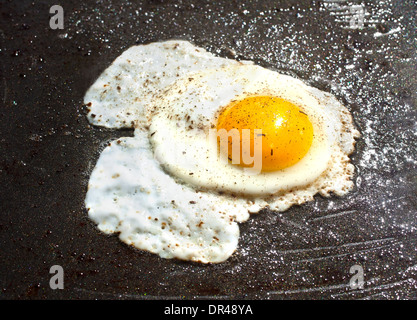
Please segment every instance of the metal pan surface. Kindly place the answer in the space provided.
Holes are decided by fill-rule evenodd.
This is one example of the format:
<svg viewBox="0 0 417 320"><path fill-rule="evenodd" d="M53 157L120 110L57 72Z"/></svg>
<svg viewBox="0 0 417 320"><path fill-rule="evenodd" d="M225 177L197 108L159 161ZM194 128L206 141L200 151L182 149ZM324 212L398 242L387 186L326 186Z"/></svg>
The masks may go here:
<svg viewBox="0 0 417 320"><path fill-rule="evenodd" d="M64 29L51 29L49 11L56 1L2 1L0 5L1 76L0 89L2 107L0 112L1 148L0 275L1 298L6 299L169 299L173 298L262 299L417 299L417 135L416 20L417 4L414 0L354 1L182 1L178 0L132 1L66 1L61 4L64 11ZM137 43L146 43L169 39L186 39L220 56L252 60L265 67L299 78L320 89L333 93L348 106L362 135L352 160L357 170L355 190L346 197L325 199L317 196L314 201L280 213L265 210L240 226L241 236L237 252L225 263L209 265L162 259L155 255L130 248L119 241L116 236L107 236L99 232L87 216L84 201L89 176L105 143L111 139L132 135L131 131L108 130L89 126L81 103L85 92L104 69L127 48ZM62 266L65 276L65 289L52 291L49 284L52 265ZM363 270L364 288L354 289L349 283L357 270Z"/></svg>

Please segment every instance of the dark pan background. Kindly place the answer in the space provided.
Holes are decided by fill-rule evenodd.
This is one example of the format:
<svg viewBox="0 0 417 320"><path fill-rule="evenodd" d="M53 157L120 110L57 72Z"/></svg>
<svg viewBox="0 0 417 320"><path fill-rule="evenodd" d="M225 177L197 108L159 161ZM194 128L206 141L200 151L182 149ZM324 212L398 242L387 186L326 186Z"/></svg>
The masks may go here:
<svg viewBox="0 0 417 320"><path fill-rule="evenodd" d="M351 6L362 3L367 11L362 30L349 29L330 1L183 1L175 0L137 1L43 0L22 1L0 0L1 77L0 82L1 177L0 224L0 298L5 299L155 299L168 298L345 299L417 299L417 157L416 2L412 0L372 1L337 1L341 5ZM88 124L82 104L83 94L104 69L130 45L172 39L186 39L220 56L250 59L263 66L294 76L335 95L349 107L362 134L352 159L357 169L356 189L346 197L327 199L317 196L314 201L281 213L265 210L242 225L238 251L224 264L208 265L161 259L157 256L128 247L115 236L107 236L99 232L88 218L83 203L89 176L106 141L117 137L131 135L131 131L116 131L93 127ZM65 16L64 30L51 30L49 8L55 4L63 5ZM65 290L53 290L49 287L50 269L54 264L64 267ZM363 267L365 284L363 290L351 290L349 269L355 265Z"/></svg>

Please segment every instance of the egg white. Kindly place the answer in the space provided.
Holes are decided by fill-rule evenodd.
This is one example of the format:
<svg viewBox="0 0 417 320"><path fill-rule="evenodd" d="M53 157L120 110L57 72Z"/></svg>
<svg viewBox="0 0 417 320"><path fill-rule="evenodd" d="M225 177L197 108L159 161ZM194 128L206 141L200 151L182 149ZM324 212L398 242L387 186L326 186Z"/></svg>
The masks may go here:
<svg viewBox="0 0 417 320"><path fill-rule="evenodd" d="M257 66L217 57L185 41L170 41L132 47L118 57L90 88L85 95L84 102L89 108L88 119L92 124L112 128L135 127L135 136L114 141L103 150L91 175L85 203L89 216L104 233L118 233L121 240L140 249L155 253L164 258L176 258L207 263L224 261L237 249L239 235L238 223L246 221L251 214L267 206L274 210L284 211L294 204L300 204L310 200L318 193L327 196L331 194L344 195L352 189L354 169L348 156L354 149L355 138L360 134L354 127L350 113L334 96L306 85L300 81ZM252 176L242 175L242 170L234 166L221 164L210 158L218 144L213 140L208 139L207 130L215 124L218 111L233 100L260 94L279 96L299 106L312 120L315 134L312 147L306 157L293 167L277 172Z"/></svg>
<svg viewBox="0 0 417 320"><path fill-rule="evenodd" d="M175 258L206 263L224 261L236 250L240 231L233 215L237 211L233 203L219 200L214 194L204 193L197 193L191 188L179 184L162 170L153 156L146 134L138 130L135 137L122 138L112 142L103 151L91 175L85 202L89 216L98 226L100 230L106 233L118 233L121 240L129 245L158 254L164 258ZM239 215L249 215L246 209L246 213L242 211Z"/></svg>
<svg viewBox="0 0 417 320"><path fill-rule="evenodd" d="M153 97L180 77L192 71L203 70L209 68L214 68L234 64L248 63L252 62L240 62L215 56L203 49L197 47L186 41L170 41L152 43L145 45L132 46L124 52L105 70L88 90L84 98L84 103L88 109L87 117L91 124L111 128L134 128L138 122L143 126L144 112L152 103Z"/></svg>
<svg viewBox="0 0 417 320"><path fill-rule="evenodd" d="M150 122L151 141L157 158L171 174L197 187L243 195L260 196L267 196L312 183L326 170L338 133L334 124L340 120L337 113L326 112L328 108L311 94L308 86L296 79L256 66L239 65L219 68L190 74L174 83L155 101L153 110L149 116ZM252 95L267 95L283 98L299 106L309 117L314 129L313 143L305 157L293 166L278 171L255 174L245 171L241 167L223 163L217 154L217 140L215 135L210 135L210 128L216 127L218 111L232 102Z"/></svg>

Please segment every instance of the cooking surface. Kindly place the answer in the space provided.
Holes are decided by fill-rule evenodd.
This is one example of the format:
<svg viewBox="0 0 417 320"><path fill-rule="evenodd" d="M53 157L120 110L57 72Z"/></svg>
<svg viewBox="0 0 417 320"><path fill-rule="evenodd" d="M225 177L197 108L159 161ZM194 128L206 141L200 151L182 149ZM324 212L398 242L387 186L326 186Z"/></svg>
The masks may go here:
<svg viewBox="0 0 417 320"><path fill-rule="evenodd" d="M417 298L417 138L416 19L417 5L414 0L370 1L153 1L66 1L62 4L65 17L63 30L49 28L49 9L56 1L39 1L2 1L0 5L1 73L0 91L3 106L0 113L1 151L0 173L2 186L0 223L1 295L2 299L81 298L115 299L196 298L251 298L292 299L297 298L372 299ZM362 135L352 160L357 169L356 189L346 197L327 199L317 196L314 201L281 213L265 210L240 226L241 236L237 252L223 264L209 265L162 259L155 255L128 247L115 237L101 234L88 218L83 203L90 174L105 143L117 137L133 135L132 131L110 130L89 126L81 101L89 86L113 60L131 45L174 38L188 40L220 56L252 60L261 65L304 80L310 84L334 94L348 106ZM64 290L51 290L49 268L58 264L64 268ZM364 269L364 290L351 290L349 269L356 265Z"/></svg>

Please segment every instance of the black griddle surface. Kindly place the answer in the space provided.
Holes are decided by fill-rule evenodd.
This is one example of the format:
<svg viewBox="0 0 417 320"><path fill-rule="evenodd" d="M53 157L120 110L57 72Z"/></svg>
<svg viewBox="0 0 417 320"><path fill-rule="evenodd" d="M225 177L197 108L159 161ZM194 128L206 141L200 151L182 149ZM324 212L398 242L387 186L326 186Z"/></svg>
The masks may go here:
<svg viewBox="0 0 417 320"><path fill-rule="evenodd" d="M64 30L53 30L49 28L50 7L57 1L2 1L0 4L1 80L0 81L2 109L0 113L1 148L0 176L1 176L0 244L0 297L3 299L164 299L165 298L251 298L254 299L415 299L417 297L417 119L416 101L416 4L414 0L336 2L349 7L338 9L331 4L337 1L62 1L65 16ZM346 197L327 199L317 196L312 202L278 213L265 210L240 226L241 238L237 252L223 264L201 265L176 260L165 260L122 244L116 236L103 235L88 218L83 203L90 173L106 141L133 133L89 126L81 102L87 89L107 66L130 45L182 38L221 56L252 60L265 67L294 76L335 95L350 109L363 138L358 141L357 150L351 157L357 170L356 189ZM350 29L350 20L344 21L338 11L363 3L366 11L363 29ZM65 290L53 290L49 286L49 270L55 264L64 267ZM353 265L360 265L364 271L365 289L351 290L349 272Z"/></svg>

